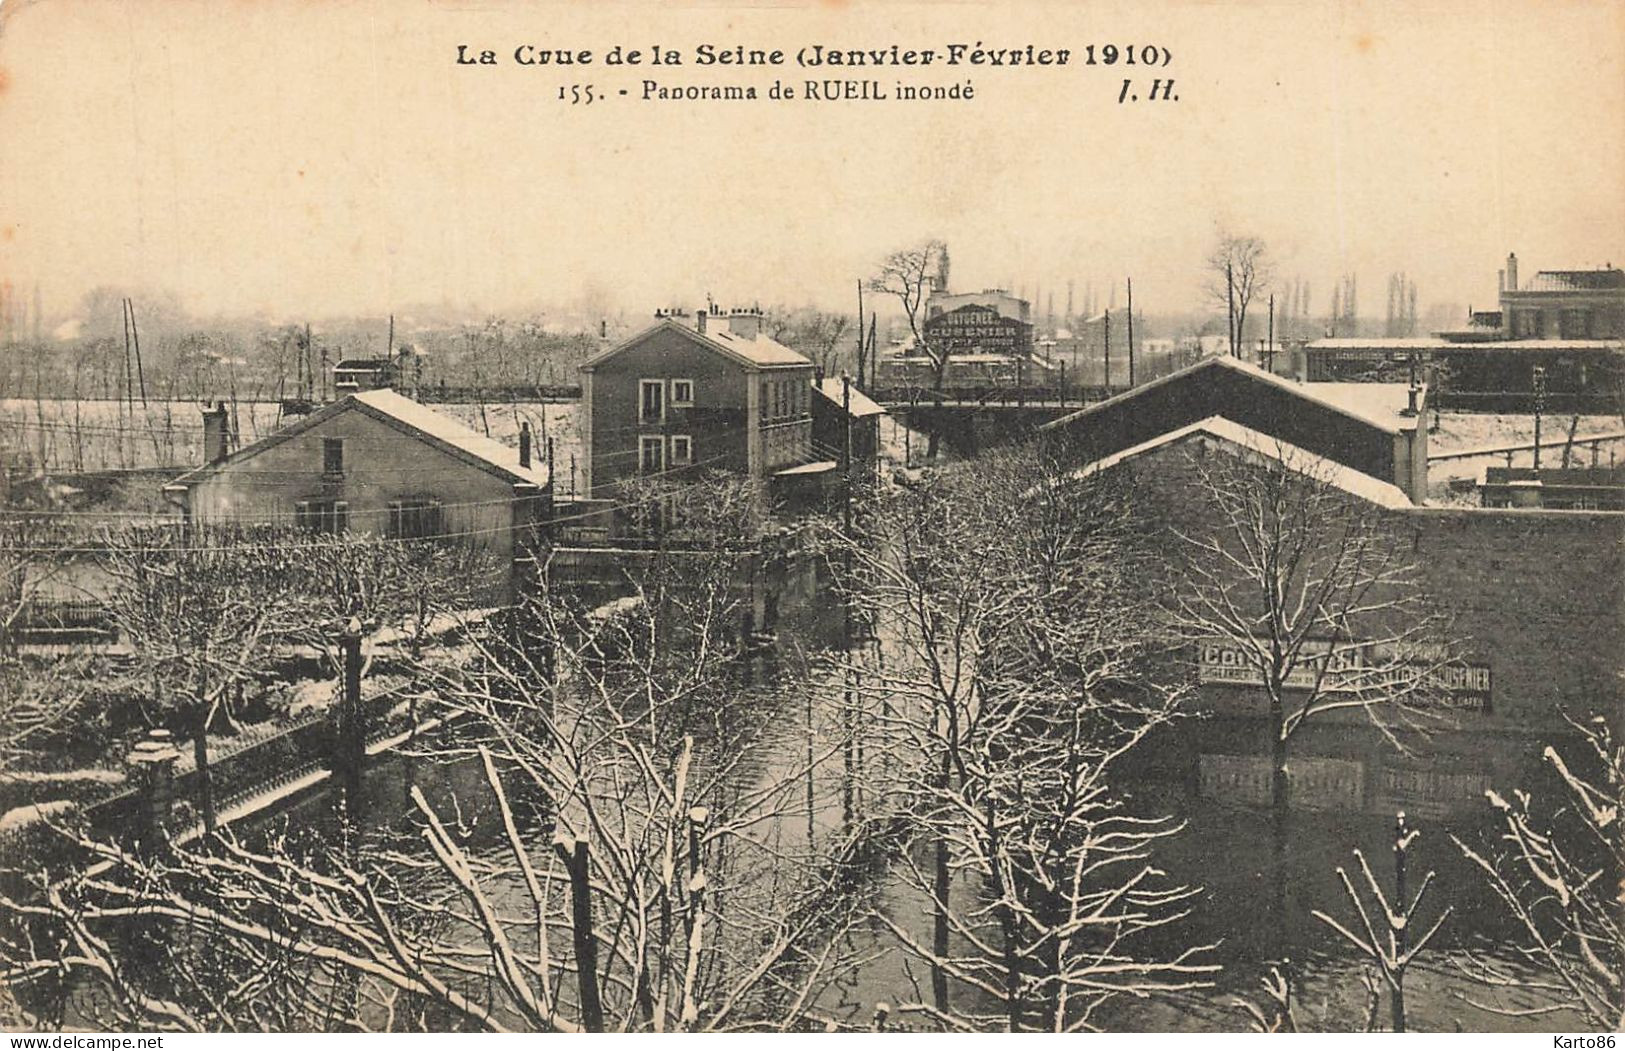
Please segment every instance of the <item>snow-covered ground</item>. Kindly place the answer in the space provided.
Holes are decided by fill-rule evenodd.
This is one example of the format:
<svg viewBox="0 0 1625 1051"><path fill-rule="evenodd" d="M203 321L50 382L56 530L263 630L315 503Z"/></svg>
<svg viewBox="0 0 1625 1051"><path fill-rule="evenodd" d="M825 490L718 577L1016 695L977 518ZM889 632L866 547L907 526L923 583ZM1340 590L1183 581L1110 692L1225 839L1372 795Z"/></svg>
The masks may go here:
<svg viewBox="0 0 1625 1051"><path fill-rule="evenodd" d="M1429 457L1464 450L1534 442L1535 419L1531 414L1440 413L1439 427L1428 434ZM1507 465L1506 455L1502 454L1434 461L1429 464L1429 502L1442 505L1477 506L1478 494L1465 483L1482 481L1486 467ZM1544 417L1541 424L1542 466L1559 466L1562 462L1562 447L1573 423L1576 437L1625 430L1625 424L1618 415L1582 415L1578 417L1554 414ZM1603 444L1599 451L1598 464L1606 466L1625 460L1625 440ZM1571 466L1590 466L1591 448L1576 446L1572 453ZM1513 454L1513 466L1531 466L1532 452L1525 450Z"/></svg>

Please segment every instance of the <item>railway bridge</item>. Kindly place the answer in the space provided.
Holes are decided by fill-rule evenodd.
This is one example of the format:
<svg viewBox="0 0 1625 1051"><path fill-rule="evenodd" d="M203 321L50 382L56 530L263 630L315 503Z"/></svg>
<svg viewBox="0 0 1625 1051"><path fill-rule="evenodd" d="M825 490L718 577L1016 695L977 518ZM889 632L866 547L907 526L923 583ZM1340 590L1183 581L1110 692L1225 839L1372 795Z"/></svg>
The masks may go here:
<svg viewBox="0 0 1625 1051"><path fill-rule="evenodd" d="M1002 388L983 393L949 391L939 392L915 388L903 388L877 391L875 397L891 415L912 430L935 435L958 455L973 456L992 445L1024 438L1044 424L1120 393L1120 389L1074 387L1069 390Z"/></svg>

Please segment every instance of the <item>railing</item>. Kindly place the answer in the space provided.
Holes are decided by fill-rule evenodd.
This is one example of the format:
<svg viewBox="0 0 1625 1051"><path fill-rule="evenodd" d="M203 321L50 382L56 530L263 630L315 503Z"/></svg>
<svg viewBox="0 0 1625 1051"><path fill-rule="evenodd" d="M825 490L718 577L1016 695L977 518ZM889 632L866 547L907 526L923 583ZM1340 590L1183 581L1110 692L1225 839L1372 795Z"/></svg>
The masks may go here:
<svg viewBox="0 0 1625 1051"><path fill-rule="evenodd" d="M871 398L894 409L990 407L1045 409L1077 409L1103 400L1128 389L1120 384L1109 387L1101 385L1069 385L1063 386L949 386L942 390L912 386L881 387L869 392Z"/></svg>

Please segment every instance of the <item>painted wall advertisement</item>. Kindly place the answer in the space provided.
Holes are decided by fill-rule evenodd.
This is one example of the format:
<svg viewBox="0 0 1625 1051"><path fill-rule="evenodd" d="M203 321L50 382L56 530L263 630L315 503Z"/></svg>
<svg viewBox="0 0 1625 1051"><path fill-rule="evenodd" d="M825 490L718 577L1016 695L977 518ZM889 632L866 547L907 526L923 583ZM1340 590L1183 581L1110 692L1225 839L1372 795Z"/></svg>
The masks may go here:
<svg viewBox="0 0 1625 1051"><path fill-rule="evenodd" d="M1411 692L1413 704L1469 711L1489 711L1491 702L1491 674L1489 665L1442 659L1436 651L1417 650L1401 655L1380 644L1366 642L1310 642L1284 681L1287 688L1298 690L1320 689L1329 692L1380 692L1388 681ZM1260 651L1250 651L1247 645L1231 640L1212 640L1198 644L1198 679L1204 683L1263 686L1265 681ZM1424 674L1431 679L1431 689L1415 690L1417 674Z"/></svg>

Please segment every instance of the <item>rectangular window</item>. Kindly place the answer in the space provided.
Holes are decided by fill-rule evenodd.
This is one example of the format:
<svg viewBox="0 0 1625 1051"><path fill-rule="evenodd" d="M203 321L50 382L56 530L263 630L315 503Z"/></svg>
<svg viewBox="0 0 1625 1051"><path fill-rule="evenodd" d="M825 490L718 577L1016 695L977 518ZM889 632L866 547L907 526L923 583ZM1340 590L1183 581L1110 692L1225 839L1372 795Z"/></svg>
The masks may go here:
<svg viewBox="0 0 1625 1051"><path fill-rule="evenodd" d="M664 391L664 380L640 380L639 419L645 422L659 422L665 419Z"/></svg>
<svg viewBox="0 0 1625 1051"><path fill-rule="evenodd" d="M686 465L693 463L692 438L688 435L673 435L672 440L672 464L677 465Z"/></svg>
<svg viewBox="0 0 1625 1051"><path fill-rule="evenodd" d="M651 474L658 473L664 469L664 439L660 436L641 436L639 440L639 461L640 471L645 474Z"/></svg>
<svg viewBox="0 0 1625 1051"><path fill-rule="evenodd" d="M441 506L438 501L430 499L410 499L390 502L387 535L392 538L403 539L424 539L442 535L441 516Z"/></svg>
<svg viewBox="0 0 1625 1051"><path fill-rule="evenodd" d="M672 384L672 407L692 407L694 400L694 388L693 381L689 379L673 379Z"/></svg>
<svg viewBox="0 0 1625 1051"><path fill-rule="evenodd" d="M765 420L769 418L771 407L772 384L765 380L761 382L760 391L760 396L759 403L761 419Z"/></svg>
<svg viewBox="0 0 1625 1051"><path fill-rule="evenodd" d="M333 476L342 476L344 472L344 440L339 438L323 438L323 474Z"/></svg>
<svg viewBox="0 0 1625 1051"><path fill-rule="evenodd" d="M349 523L347 501L319 500L296 502L295 522L299 528L313 533L334 534L347 532Z"/></svg>

